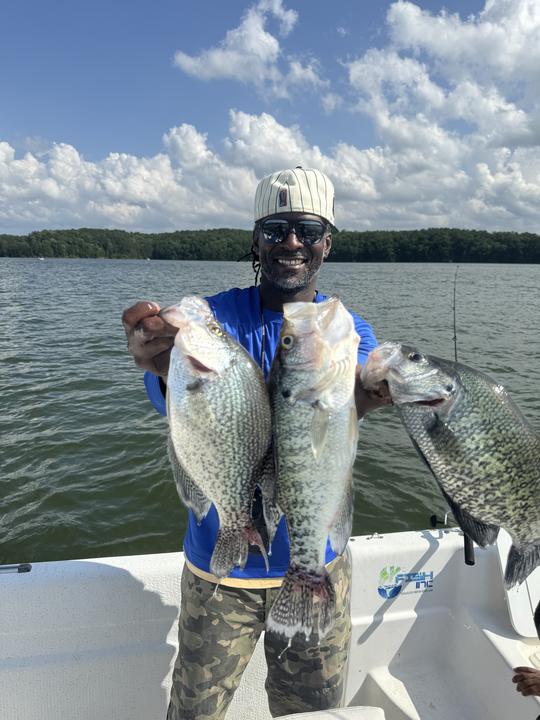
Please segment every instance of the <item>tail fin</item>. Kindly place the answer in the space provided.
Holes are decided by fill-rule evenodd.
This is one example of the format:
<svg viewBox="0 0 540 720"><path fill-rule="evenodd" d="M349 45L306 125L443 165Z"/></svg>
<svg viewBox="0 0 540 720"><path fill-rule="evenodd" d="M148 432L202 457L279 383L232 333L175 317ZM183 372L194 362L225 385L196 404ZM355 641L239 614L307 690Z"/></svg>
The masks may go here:
<svg viewBox="0 0 540 720"><path fill-rule="evenodd" d="M225 526L219 528L214 549L210 564L210 571L220 579L226 577L234 567L244 568L247 559L249 544L257 545L260 549L266 564L267 572L269 568L268 559L263 541L259 533L252 524L245 526Z"/></svg>
<svg viewBox="0 0 540 720"><path fill-rule="evenodd" d="M510 549L507 561L504 580L506 588L510 588L516 584L524 581L540 564L540 543L536 542L517 546L513 544Z"/></svg>
<svg viewBox="0 0 540 720"><path fill-rule="evenodd" d="M319 573L307 571L297 565L291 564L288 569L279 592L271 608L267 621L267 630L291 639L298 633L303 633L307 640L313 632L318 633L320 638L324 637L333 625L335 612L335 591L331 580L325 568Z"/></svg>

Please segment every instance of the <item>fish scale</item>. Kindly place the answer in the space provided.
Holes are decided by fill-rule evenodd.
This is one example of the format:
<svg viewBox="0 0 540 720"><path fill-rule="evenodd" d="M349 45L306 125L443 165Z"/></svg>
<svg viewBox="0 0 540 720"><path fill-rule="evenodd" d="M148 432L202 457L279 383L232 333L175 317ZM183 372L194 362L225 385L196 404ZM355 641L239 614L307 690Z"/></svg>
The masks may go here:
<svg viewBox="0 0 540 720"><path fill-rule="evenodd" d="M272 525L267 528L270 540L275 530L272 479L268 471L263 472L263 462L268 453L271 437L271 421L269 399L262 372L242 346L222 329L215 319L206 301L194 296L188 296L178 305L162 311L162 317L178 329L171 355L168 379L167 404L170 431L169 454L177 487L181 498L194 512L199 522L204 518L213 502L219 517L219 529L210 565L210 571L219 578L226 577L235 566L244 567L250 543L258 545L266 560L264 543L251 518L251 509L256 484L260 481L265 517L272 517Z"/></svg>
<svg viewBox="0 0 540 720"><path fill-rule="evenodd" d="M391 397L415 446L435 477L463 530L482 546L495 541L499 526L508 531L513 541L506 567L505 582L508 587L524 580L540 562L540 439L502 386L487 375L465 365L422 354L409 346L388 342L373 350L361 375L366 388L374 388L383 380L387 382Z"/></svg>
<svg viewBox="0 0 540 720"><path fill-rule="evenodd" d="M345 486L341 476L350 469L350 452L344 446L343 428L349 425L350 405L332 414L332 423L327 436L327 446L333 449L317 462L313 456L309 431L313 417L313 409L309 407L305 409L288 404L279 393L274 398L273 406L274 416L274 432L277 444L276 449L279 460L278 503L285 515L289 527L291 544L291 556L301 565L320 569L324 568L326 544L329 529L343 495ZM298 432L299 428L308 428L305 434ZM336 483L329 482L329 478L336 478Z"/></svg>
<svg viewBox="0 0 540 720"><path fill-rule="evenodd" d="M178 405L171 403L171 422L175 438L181 438L176 444L178 458L205 494L216 499L213 504L230 513L238 511L238 496L243 497L243 510L247 511L251 502L249 491L252 485L252 472L254 464L262 457L268 446L269 422L260 414L258 403L250 403L242 388L249 379L250 368L237 363L231 370L226 384L209 383L205 392L184 392L185 402ZM180 371L176 375L177 358L171 356L172 369L169 381L171 397L175 397L177 383L181 388L189 383L189 375ZM210 451L208 440L210 434L214 452ZM250 444L246 443L246 438L250 438ZM228 487L232 492L226 493Z"/></svg>
<svg viewBox="0 0 540 720"><path fill-rule="evenodd" d="M535 486L540 503L540 470L536 478L527 476L532 463L539 461L538 440L527 423L515 412L507 395L499 386L460 366L460 380L472 404L461 404L447 420L434 426L431 432L427 432L424 425L414 417L418 414L414 407L405 405L398 409L406 425L414 429L415 438L446 490L458 504L474 516L481 517L487 522L514 528L514 535L522 542L530 541L530 531L521 525L521 517L531 509L531 491ZM470 483L470 477L482 478L483 482ZM461 454L455 451L460 444L465 449ZM540 527L536 529L540 536Z"/></svg>
<svg viewBox="0 0 540 720"><path fill-rule="evenodd" d="M352 466L355 457L358 432L354 393L358 340L351 317L336 297L321 303L291 303L285 305L280 344L272 366L269 385L272 409L274 450L277 480L277 502L287 521L290 544L290 563L281 588L268 616L267 629L290 639L300 632L307 638L313 633L322 638L332 626L335 608L335 594L325 566L327 540L329 535L335 553L342 553L349 537L352 523Z"/></svg>

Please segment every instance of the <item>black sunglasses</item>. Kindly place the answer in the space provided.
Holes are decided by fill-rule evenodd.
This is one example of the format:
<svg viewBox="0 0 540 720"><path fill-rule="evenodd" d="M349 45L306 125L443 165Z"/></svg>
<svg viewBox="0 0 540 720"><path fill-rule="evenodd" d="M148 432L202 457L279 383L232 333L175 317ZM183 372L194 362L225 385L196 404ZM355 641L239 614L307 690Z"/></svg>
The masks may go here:
<svg viewBox="0 0 540 720"><path fill-rule="evenodd" d="M261 229L264 241L269 244L276 244L285 241L290 233L294 232L297 238L302 244L310 246L319 243L327 230L327 225L315 220L305 220L291 221L279 219L267 219L260 224Z"/></svg>

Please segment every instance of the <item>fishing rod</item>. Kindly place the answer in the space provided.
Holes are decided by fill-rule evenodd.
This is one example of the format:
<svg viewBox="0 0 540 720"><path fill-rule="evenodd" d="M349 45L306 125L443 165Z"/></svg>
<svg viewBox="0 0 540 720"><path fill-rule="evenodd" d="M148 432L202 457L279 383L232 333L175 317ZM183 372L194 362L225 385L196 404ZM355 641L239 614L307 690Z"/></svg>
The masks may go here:
<svg viewBox="0 0 540 720"><path fill-rule="evenodd" d="M455 362L458 363L457 331L456 310L456 293L458 272L460 267L458 263L455 271L453 289L453 324L454 334L453 338L454 346L454 352ZM475 555L473 541L470 536L464 532L464 556L465 564L470 565L475 565Z"/></svg>
<svg viewBox="0 0 540 720"><path fill-rule="evenodd" d="M456 308L456 297L457 279L459 268L457 264L455 272L453 288L453 321L454 337L453 335L455 363L459 362L458 361L457 338Z"/></svg>

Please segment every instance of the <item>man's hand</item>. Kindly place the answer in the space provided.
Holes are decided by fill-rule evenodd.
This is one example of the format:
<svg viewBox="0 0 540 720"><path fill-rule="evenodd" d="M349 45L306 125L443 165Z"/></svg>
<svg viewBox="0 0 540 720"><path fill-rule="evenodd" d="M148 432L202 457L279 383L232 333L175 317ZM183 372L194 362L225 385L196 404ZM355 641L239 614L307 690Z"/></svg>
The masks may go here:
<svg viewBox="0 0 540 720"><path fill-rule="evenodd" d="M127 337L128 349L138 366L155 374L164 377L168 374L170 355L177 329L167 323L158 316L161 307L156 303L147 301L140 301L123 312L122 323Z"/></svg>
<svg viewBox="0 0 540 720"><path fill-rule="evenodd" d="M366 390L363 385L360 376L362 368L359 364L356 369L355 397L358 419L362 418L367 412L392 404L392 401L389 393L387 384L383 382L374 390Z"/></svg>
<svg viewBox="0 0 540 720"><path fill-rule="evenodd" d="M540 697L540 670L526 666L520 666L513 669L516 674L512 677L512 682L516 683L516 690L524 696L536 695Z"/></svg>

